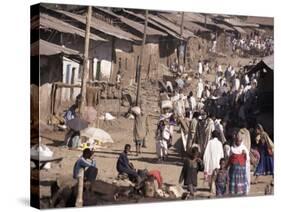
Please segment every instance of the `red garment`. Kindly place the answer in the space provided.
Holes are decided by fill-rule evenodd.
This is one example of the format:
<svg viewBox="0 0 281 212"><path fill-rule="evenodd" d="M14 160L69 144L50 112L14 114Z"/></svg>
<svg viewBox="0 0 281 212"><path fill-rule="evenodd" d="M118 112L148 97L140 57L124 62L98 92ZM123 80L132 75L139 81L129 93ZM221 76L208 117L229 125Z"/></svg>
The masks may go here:
<svg viewBox="0 0 281 212"><path fill-rule="evenodd" d="M163 179L159 170L152 170L148 172L149 177L150 176L153 176L156 180L158 184L159 189L162 185L163 181Z"/></svg>
<svg viewBox="0 0 281 212"><path fill-rule="evenodd" d="M244 166L246 163L246 156L243 154L232 154L229 159L229 163L232 164L239 164L240 166Z"/></svg>

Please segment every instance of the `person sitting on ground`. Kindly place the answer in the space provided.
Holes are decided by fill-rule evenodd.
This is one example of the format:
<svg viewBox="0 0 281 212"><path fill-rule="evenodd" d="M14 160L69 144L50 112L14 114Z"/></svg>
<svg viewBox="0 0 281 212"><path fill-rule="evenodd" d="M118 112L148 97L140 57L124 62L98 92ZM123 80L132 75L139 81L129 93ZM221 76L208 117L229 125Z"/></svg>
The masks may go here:
<svg viewBox="0 0 281 212"><path fill-rule="evenodd" d="M184 186L187 187L187 191L189 192L191 196L194 196L195 191L196 192L198 173L199 171L203 171L203 163L199 156L199 151L197 147L192 147L191 151L192 152L188 154L187 157L184 161L184 165L183 165L179 181L179 183L184 182Z"/></svg>
<svg viewBox="0 0 281 212"><path fill-rule="evenodd" d="M74 179L78 179L79 177L79 172L82 167L85 170L84 175L84 180L85 180L91 183L95 181L98 173L98 169L96 167L96 162L93 158L94 151L93 151L88 148L86 148L85 150L84 148L82 155L76 162L73 169L73 177Z"/></svg>
<svg viewBox="0 0 281 212"><path fill-rule="evenodd" d="M128 175L129 180L130 180L133 182L139 182L140 180L140 178L137 172L134 168L133 164L129 162L128 155L131 149L131 145L130 144L126 144L124 148L124 151L120 154L118 159L117 162L116 168L120 176L121 175Z"/></svg>

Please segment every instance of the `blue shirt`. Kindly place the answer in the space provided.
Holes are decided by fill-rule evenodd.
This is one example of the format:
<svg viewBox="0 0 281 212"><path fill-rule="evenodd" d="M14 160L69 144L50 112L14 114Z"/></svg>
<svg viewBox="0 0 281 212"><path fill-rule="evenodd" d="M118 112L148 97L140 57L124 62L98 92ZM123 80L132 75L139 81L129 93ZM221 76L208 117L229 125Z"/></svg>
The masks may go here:
<svg viewBox="0 0 281 212"><path fill-rule="evenodd" d="M77 161L74 166L73 173L73 178L76 179L78 178L79 170L82 168L92 167L96 167L96 161L94 160L90 161L85 159L84 157L80 157Z"/></svg>
<svg viewBox="0 0 281 212"><path fill-rule="evenodd" d="M71 106L66 112L64 116L65 122L66 122L73 119L77 117L76 111L75 111L77 107L75 104Z"/></svg>

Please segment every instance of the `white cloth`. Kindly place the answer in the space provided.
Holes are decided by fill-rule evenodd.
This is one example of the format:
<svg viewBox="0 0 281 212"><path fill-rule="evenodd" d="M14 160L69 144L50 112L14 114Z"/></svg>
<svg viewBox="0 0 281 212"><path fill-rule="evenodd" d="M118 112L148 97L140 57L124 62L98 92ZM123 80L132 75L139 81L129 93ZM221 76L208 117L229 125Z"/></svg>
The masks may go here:
<svg viewBox="0 0 281 212"><path fill-rule="evenodd" d="M202 96L202 93L204 89L203 83L200 81L199 80L197 87L197 97L199 100Z"/></svg>
<svg viewBox="0 0 281 212"><path fill-rule="evenodd" d="M219 65L217 71L217 72L222 73L223 71L222 72L222 67L223 66Z"/></svg>
<svg viewBox="0 0 281 212"><path fill-rule="evenodd" d="M223 144L224 142L225 144L226 140L224 133L224 130L222 124L221 124L219 119L216 119L214 123L215 129L217 131L220 133L220 140L221 140Z"/></svg>
<svg viewBox="0 0 281 212"><path fill-rule="evenodd" d="M222 143L216 138L212 138L208 143L205 150L203 158L204 166L204 172L208 175L212 175L214 169L219 168L220 166L219 161L220 163L220 159L224 157L224 153Z"/></svg>
<svg viewBox="0 0 281 212"><path fill-rule="evenodd" d="M167 125L166 125L163 130L161 137L161 139L157 140L156 143L156 152L158 157L161 158L167 155L168 153L168 147L167 140L169 140L171 134L170 131L170 127Z"/></svg>
<svg viewBox="0 0 281 212"><path fill-rule="evenodd" d="M203 70L203 66L201 62L199 62L198 65L198 73L201 74L202 74Z"/></svg>
<svg viewBox="0 0 281 212"><path fill-rule="evenodd" d="M173 91L173 86L171 82L169 81L167 81L166 84L166 88L167 90L169 86L170 89L172 93Z"/></svg>
<svg viewBox="0 0 281 212"><path fill-rule="evenodd" d="M246 74L244 78L245 82L246 85L250 83L250 81L248 75Z"/></svg>
<svg viewBox="0 0 281 212"><path fill-rule="evenodd" d="M230 75L232 78L235 74L235 69L231 69L230 71Z"/></svg>
<svg viewBox="0 0 281 212"><path fill-rule="evenodd" d="M184 117L185 113L185 107L184 100L182 99L179 100L174 103L174 110L175 114L181 117Z"/></svg>
<svg viewBox="0 0 281 212"><path fill-rule="evenodd" d="M181 129L181 133L182 143L184 151L186 151L187 143L187 141L188 137L187 139L188 134L185 134L183 130L184 129Z"/></svg>
<svg viewBox="0 0 281 212"><path fill-rule="evenodd" d="M206 121L204 129L204 141L203 139L204 143L204 148L206 148L207 144L211 138L211 135L214 130L215 130L214 121L210 118L209 117Z"/></svg>
<svg viewBox="0 0 281 212"><path fill-rule="evenodd" d="M190 105L189 105L191 110L194 110L196 106L196 101L194 97L192 95L189 99Z"/></svg>
<svg viewBox="0 0 281 212"><path fill-rule="evenodd" d="M225 158L227 158L228 159L230 155L230 149L231 149L230 145L226 144L225 146L224 144L224 154Z"/></svg>
<svg viewBox="0 0 281 212"><path fill-rule="evenodd" d="M234 88L237 92L239 90L240 86L240 80L237 78L235 78L234 83Z"/></svg>
<svg viewBox="0 0 281 212"><path fill-rule="evenodd" d="M161 158L167 155L168 153L168 146L166 141L161 139L162 140L158 140L156 143L156 152L158 157Z"/></svg>

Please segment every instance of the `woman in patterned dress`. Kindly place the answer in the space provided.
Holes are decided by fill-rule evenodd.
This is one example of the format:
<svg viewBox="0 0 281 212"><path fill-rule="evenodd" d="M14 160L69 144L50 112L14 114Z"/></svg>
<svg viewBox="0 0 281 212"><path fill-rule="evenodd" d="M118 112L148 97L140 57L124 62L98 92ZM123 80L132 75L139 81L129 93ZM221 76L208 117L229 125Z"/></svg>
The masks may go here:
<svg viewBox="0 0 281 212"><path fill-rule="evenodd" d="M256 169L254 174L256 177L254 183L257 183L258 181L258 177L261 175L274 175L274 166L273 159L274 145L272 141L268 135L264 130L262 126L259 124L256 129L257 135L256 139L257 147L260 157L259 163Z"/></svg>
<svg viewBox="0 0 281 212"><path fill-rule="evenodd" d="M247 184L246 167L246 162L249 157L249 153L247 149L243 143L242 144L242 139L238 136L237 136L234 144L231 148L230 151L230 155L228 163L229 171L229 194L232 195L246 195L247 193L247 188L248 182Z"/></svg>

